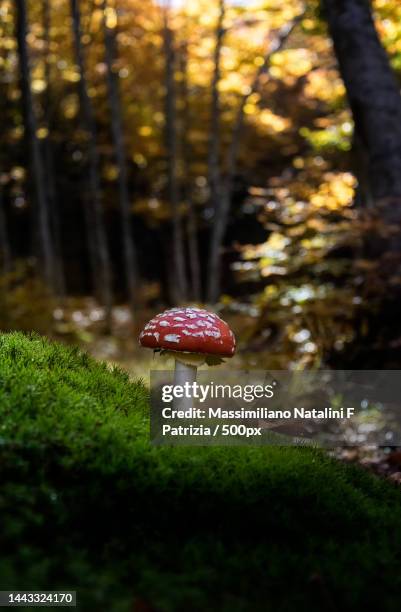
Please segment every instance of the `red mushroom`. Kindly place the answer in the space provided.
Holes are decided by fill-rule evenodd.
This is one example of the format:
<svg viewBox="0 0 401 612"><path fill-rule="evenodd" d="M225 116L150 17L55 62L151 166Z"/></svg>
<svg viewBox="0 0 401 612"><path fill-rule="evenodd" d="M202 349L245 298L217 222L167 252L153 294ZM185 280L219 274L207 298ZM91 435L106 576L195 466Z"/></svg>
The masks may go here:
<svg viewBox="0 0 401 612"><path fill-rule="evenodd" d="M181 385L195 382L197 369L201 364L215 365L222 362L224 357L232 357L235 351L235 337L228 324L215 314L208 311L193 307L184 307L182 308L173 308L157 315L146 324L139 337L139 342L141 346L168 353L175 358L175 364L174 385Z"/></svg>

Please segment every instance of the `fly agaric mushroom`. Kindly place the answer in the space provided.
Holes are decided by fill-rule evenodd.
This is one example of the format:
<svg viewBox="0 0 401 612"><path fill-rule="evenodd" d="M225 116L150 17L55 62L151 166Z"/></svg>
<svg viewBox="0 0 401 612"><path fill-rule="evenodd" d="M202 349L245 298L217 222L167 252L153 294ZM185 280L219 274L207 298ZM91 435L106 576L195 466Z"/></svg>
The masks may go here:
<svg viewBox="0 0 401 612"><path fill-rule="evenodd" d="M145 326L139 337L139 342L141 346L167 353L175 359L174 385L181 385L190 384L196 381L197 368L205 363L209 365L216 365L222 362L224 357L232 357L235 351L235 337L228 324L213 313L194 307L185 307L166 310L149 321ZM186 408L185 401L181 401L179 406Z"/></svg>

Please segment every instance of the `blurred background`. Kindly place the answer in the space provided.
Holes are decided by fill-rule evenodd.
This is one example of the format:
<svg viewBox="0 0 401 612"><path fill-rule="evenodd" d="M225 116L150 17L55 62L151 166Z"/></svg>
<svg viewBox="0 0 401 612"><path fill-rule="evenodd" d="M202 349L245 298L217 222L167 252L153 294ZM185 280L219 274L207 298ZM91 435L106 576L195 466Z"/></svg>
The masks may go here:
<svg viewBox="0 0 401 612"><path fill-rule="evenodd" d="M80 344L99 357L120 363L137 375L147 375L153 356L137 347L137 335L144 322L162 309L179 304L206 304L228 320L239 338L239 352L232 365L259 368L399 368L401 364L401 320L399 313L401 278L401 95L401 6L397 0L350 0L345 4L330 0L194 0L166 2L147 0L2 0L0 4L0 135L0 328L34 330L65 341Z"/></svg>

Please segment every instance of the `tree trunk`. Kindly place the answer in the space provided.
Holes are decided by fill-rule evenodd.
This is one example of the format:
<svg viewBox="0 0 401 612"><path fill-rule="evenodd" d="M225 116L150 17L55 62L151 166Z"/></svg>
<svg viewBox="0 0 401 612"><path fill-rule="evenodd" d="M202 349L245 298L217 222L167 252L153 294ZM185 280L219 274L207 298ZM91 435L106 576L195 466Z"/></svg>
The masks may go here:
<svg viewBox="0 0 401 612"><path fill-rule="evenodd" d="M88 175L90 200L86 201L88 226L87 231L89 241L94 243L93 282L96 293L105 308L107 325L110 329L111 322L113 298L111 265L104 220L104 214L101 196L100 171L100 163L97 145L97 134L95 117L91 100L88 94L86 77L84 53L82 43L81 19L78 0L70 0L73 25L75 60L77 64L80 76L79 85L79 95L83 127L87 135Z"/></svg>
<svg viewBox="0 0 401 612"><path fill-rule="evenodd" d="M209 269L208 301L213 302L217 300L220 292L221 274L221 263L220 254L227 226L237 165L245 114L245 107L251 95L256 92L259 86L261 76L268 71L272 55L281 50L295 27L303 17L302 13L281 29L275 41L270 45L263 62L257 71L248 92L242 96L235 120L227 152L225 166L225 178L221 185L219 204L217 208L212 230Z"/></svg>
<svg viewBox="0 0 401 612"><path fill-rule="evenodd" d="M189 139L191 121L190 110L190 95L188 79L188 47L186 42L184 42L181 52L182 91L181 92L183 106L182 117L182 151L184 182L184 195L188 208L188 219L187 228L190 278L191 298L196 301L201 301L201 271L198 240L198 222L195 207L191 193L190 185L192 149Z"/></svg>
<svg viewBox="0 0 401 612"><path fill-rule="evenodd" d="M383 289L372 288L368 282L367 303L375 303L375 309L367 312L364 322L369 333L357 334L354 342L347 346L347 354L352 355L352 361L349 367L399 367L399 350L397 341L400 335L398 312L401 292L399 281L401 266L401 101L399 88L388 58L378 36L373 20L370 1L363 0L322 0L340 70L345 86L355 125L354 143L359 150L357 175L359 184L356 200L356 205L368 207L387 224L399 230L384 236L374 228L363 235L363 256L379 263L378 272ZM381 226L375 222L374 227Z"/></svg>
<svg viewBox="0 0 401 612"><path fill-rule="evenodd" d="M61 225L60 212L58 204L54 166L54 155L51 137L51 95L50 36L51 21L50 6L49 0L45 0L43 6L44 46L44 75L46 86L43 103L43 115L44 123L47 129L47 135L43 142L43 154L46 182L46 187L47 203L52 234L54 237L54 250L55 258L54 265L56 273L55 278L55 291L60 298L65 297L65 278L62 253Z"/></svg>
<svg viewBox="0 0 401 612"><path fill-rule="evenodd" d="M11 252L8 233L6 217L4 206L3 186L0 182L0 271L2 275L0 279L0 318L2 327L4 330L8 328L10 314L7 302L8 290L9 284L11 280L8 274L11 269Z"/></svg>
<svg viewBox="0 0 401 612"><path fill-rule="evenodd" d="M128 179L123 132L122 115L119 92L118 76L115 72L114 65L116 50L115 27L109 27L107 13L108 8L106 0L102 6L105 49L105 61L107 73L107 80L108 98L111 115L111 127L116 163L118 171L118 182L119 204L122 226L123 251L125 270L125 274L130 304L133 314L137 303L137 293L139 281L138 274L138 259L132 235L130 201L128 186Z"/></svg>
<svg viewBox="0 0 401 612"><path fill-rule="evenodd" d="M219 150L220 148L220 104L219 85L221 77L221 53L224 36L225 0L219 0L219 14L215 37L216 37L214 56L214 69L211 87L211 103L210 116L211 120L209 141L208 164L208 180L210 195L210 206L214 214L210 237L209 254L207 270L207 298L208 302L215 302L218 297L220 282L219 276L220 266L220 248L221 244L220 235L221 231L218 225L218 221L220 214L222 192L221 187L220 162Z"/></svg>
<svg viewBox="0 0 401 612"><path fill-rule="evenodd" d="M165 59L165 114L167 161L168 165L167 172L167 187L169 200L172 212L173 250L174 272L175 281L173 298L175 302L181 302L187 300L187 286L182 225L179 207L179 193L177 177L177 163L178 159L177 142L177 124L175 74L175 54L173 33L169 25L168 8L165 8L163 16L164 20L163 34Z"/></svg>
<svg viewBox="0 0 401 612"><path fill-rule="evenodd" d="M375 201L401 198L401 99L398 85L385 52L380 42L372 17L370 2L366 0L322 0L341 73L346 89L355 124L356 133L368 153L368 173L371 193ZM401 205L397 211L387 211L391 218L395 213L397 218L401 219Z"/></svg>
<svg viewBox="0 0 401 612"><path fill-rule="evenodd" d="M37 135L37 122L34 110L31 86L30 67L27 43L27 13L25 0L16 0L16 33L20 70L20 75L24 122L27 142L30 152L32 181L35 193L35 215L37 220L40 243L40 253L44 279L50 289L55 287L54 250L50 227L49 213L47 205L45 181L40 147Z"/></svg>
<svg viewBox="0 0 401 612"><path fill-rule="evenodd" d="M3 186L0 182L0 263L3 274L7 274L11 268L11 251L8 234L6 216L4 205L5 204L3 194Z"/></svg>

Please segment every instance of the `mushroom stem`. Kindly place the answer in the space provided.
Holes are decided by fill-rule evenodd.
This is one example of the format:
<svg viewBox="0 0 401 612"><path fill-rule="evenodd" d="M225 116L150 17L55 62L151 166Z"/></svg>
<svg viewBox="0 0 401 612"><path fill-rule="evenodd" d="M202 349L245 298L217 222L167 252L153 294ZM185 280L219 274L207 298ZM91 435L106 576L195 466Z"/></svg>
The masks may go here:
<svg viewBox="0 0 401 612"><path fill-rule="evenodd" d="M196 381L197 371L197 366L185 364L179 360L175 360L174 385L184 386L186 382L187 383L191 384ZM173 407L177 410L187 410L193 407L193 400L191 397L187 397L183 396L182 398L174 398Z"/></svg>

